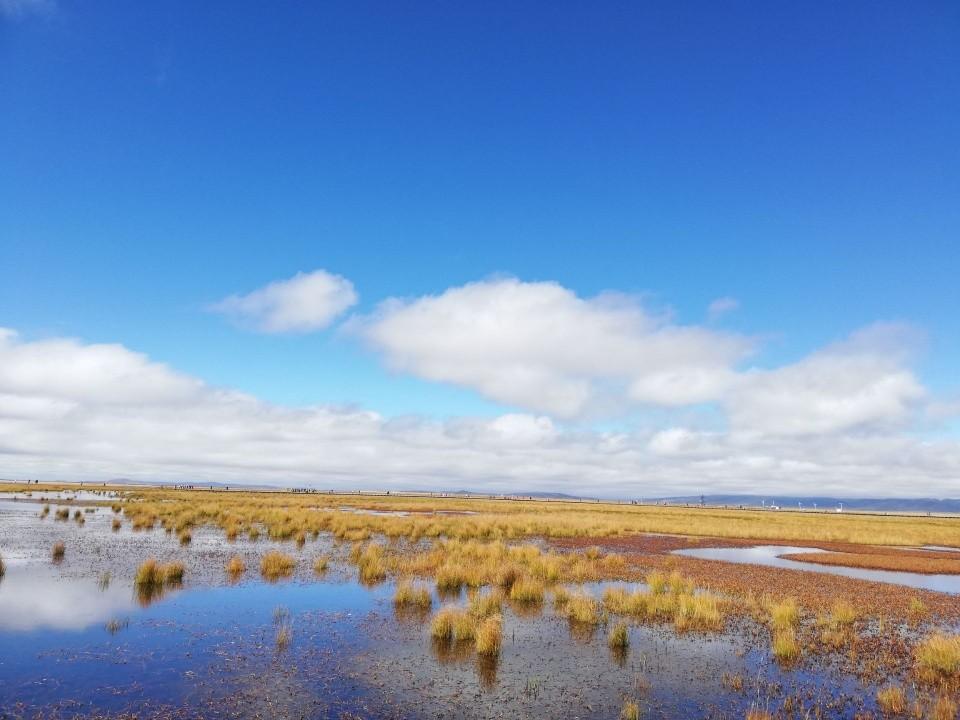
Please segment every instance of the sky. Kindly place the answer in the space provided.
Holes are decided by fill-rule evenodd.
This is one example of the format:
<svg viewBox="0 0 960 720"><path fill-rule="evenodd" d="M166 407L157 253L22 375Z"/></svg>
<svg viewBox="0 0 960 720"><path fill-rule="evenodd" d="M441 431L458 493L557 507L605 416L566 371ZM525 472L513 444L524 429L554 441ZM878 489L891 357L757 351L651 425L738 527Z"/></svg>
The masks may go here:
<svg viewBox="0 0 960 720"><path fill-rule="evenodd" d="M550 491L630 498L735 492L857 496L960 496L960 82L960 7L954 2L772 3L768 2L442 3L130 3L0 0L0 434L0 476L52 479L250 482L289 486Z"/></svg>

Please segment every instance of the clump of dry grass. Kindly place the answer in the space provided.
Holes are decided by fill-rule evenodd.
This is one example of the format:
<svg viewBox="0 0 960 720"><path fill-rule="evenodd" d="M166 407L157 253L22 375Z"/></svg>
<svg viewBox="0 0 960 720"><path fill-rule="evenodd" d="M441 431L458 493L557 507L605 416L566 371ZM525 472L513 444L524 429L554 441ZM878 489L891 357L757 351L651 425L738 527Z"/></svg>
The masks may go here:
<svg viewBox="0 0 960 720"><path fill-rule="evenodd" d="M192 541L192 535L189 529L184 529L179 532L178 537L181 546L189 545Z"/></svg>
<svg viewBox="0 0 960 720"><path fill-rule="evenodd" d="M563 611L570 599L570 593L565 587L558 587L553 590L553 601L555 610L559 611Z"/></svg>
<svg viewBox="0 0 960 720"><path fill-rule="evenodd" d="M614 649L626 649L629 645L629 633L626 623L621 621L614 624L609 633L608 638L608 646Z"/></svg>
<svg viewBox="0 0 960 720"><path fill-rule="evenodd" d="M483 656L495 656L499 654L502 642L502 618L498 613L484 618L479 624L475 631L475 646L477 653Z"/></svg>
<svg viewBox="0 0 960 720"><path fill-rule="evenodd" d="M55 562L59 562L63 560L65 555L65 551L66 547L64 541L56 541L52 547L52 560Z"/></svg>
<svg viewBox="0 0 960 720"><path fill-rule="evenodd" d="M956 702L947 695L941 695L933 707L931 713L931 720L956 720L958 712L958 706Z"/></svg>
<svg viewBox="0 0 960 720"><path fill-rule="evenodd" d="M330 559L328 555L319 555L314 559L313 566L314 572L318 575L324 574L328 568Z"/></svg>
<svg viewBox="0 0 960 720"><path fill-rule="evenodd" d="M431 636L438 640L451 640L455 642L475 640L475 628L473 620L465 610L459 608L447 606L438 611L431 622Z"/></svg>
<svg viewBox="0 0 960 720"><path fill-rule="evenodd" d="M178 585L182 583L185 570L182 562L174 562L163 564L158 563L154 558L149 558L139 566L134 579L134 586L144 589L160 588L166 585Z"/></svg>
<svg viewBox="0 0 960 720"><path fill-rule="evenodd" d="M242 557L235 555L230 559L226 565L226 571L231 577L236 578L243 574L246 570L246 565Z"/></svg>
<svg viewBox="0 0 960 720"><path fill-rule="evenodd" d="M119 517L115 517L112 521L111 526L113 531L115 532L120 530L122 526L122 522Z"/></svg>
<svg viewBox="0 0 960 720"><path fill-rule="evenodd" d="M2 557L2 555L0 555L0 579L4 576L6 571L6 567Z"/></svg>
<svg viewBox="0 0 960 720"><path fill-rule="evenodd" d="M715 595L707 593L694 594L682 594L677 596L676 609L674 615L674 627L679 632L685 632L691 630L706 630L717 631L722 629L724 622L719 599Z"/></svg>
<svg viewBox="0 0 960 720"><path fill-rule="evenodd" d="M877 691L876 698L878 706L883 713L896 715L906 713L907 705L907 701L905 692L900 686L894 685L889 685Z"/></svg>
<svg viewBox="0 0 960 720"><path fill-rule="evenodd" d="M797 641L795 631L791 628L787 628L775 632L772 641L772 652L777 661L783 664L790 664L794 662L799 658L800 652L800 647Z"/></svg>
<svg viewBox="0 0 960 720"><path fill-rule="evenodd" d="M756 708L751 708L747 713L744 720L775 720L773 715L767 710Z"/></svg>
<svg viewBox="0 0 960 720"><path fill-rule="evenodd" d="M960 635L949 635L941 633L935 633L919 643L914 652L916 673L919 678L925 682L931 683L940 682L955 682L960 681Z"/></svg>
<svg viewBox="0 0 960 720"><path fill-rule="evenodd" d="M628 700L623 703L620 715L620 720L639 720L640 716L640 706L634 701Z"/></svg>
<svg viewBox="0 0 960 720"><path fill-rule="evenodd" d="M56 511L54 516L56 520L65 521L69 519L70 513L69 508L58 508Z"/></svg>
<svg viewBox="0 0 960 720"><path fill-rule="evenodd" d="M913 597L910 601L909 608L909 617L912 622L918 622L927 616L928 610L926 606L921 599L917 597Z"/></svg>
<svg viewBox="0 0 960 720"><path fill-rule="evenodd" d="M593 625L597 624L602 620L599 604L595 598L588 594L583 593L571 595L565 609L566 615L569 620L577 623Z"/></svg>
<svg viewBox="0 0 960 720"><path fill-rule="evenodd" d="M478 592L471 597L468 606L468 612L472 617L480 619L491 617L501 613L503 598L502 593L498 588L486 593L480 593Z"/></svg>
<svg viewBox="0 0 960 720"><path fill-rule="evenodd" d="M41 518L45 518L50 514L51 508L49 504L45 504L42 509L40 515Z"/></svg>
<svg viewBox="0 0 960 720"><path fill-rule="evenodd" d="M295 561L293 557L279 551L271 550L266 553L261 559L260 568L262 576L267 580L272 582L291 575L295 567Z"/></svg>
<svg viewBox="0 0 960 720"><path fill-rule="evenodd" d="M367 584L371 584L383 581L387 574L387 567L385 557L385 549L383 545L376 543L371 543L361 546L356 546L351 554L351 558L356 564L358 568L360 581Z"/></svg>
<svg viewBox="0 0 960 720"><path fill-rule="evenodd" d="M533 578L527 577L523 577L514 582L510 590L510 599L516 602L524 603L537 604L542 603L544 598L544 586L542 582Z"/></svg>
<svg viewBox="0 0 960 720"><path fill-rule="evenodd" d="M277 630L275 640L275 644L277 651L282 651L286 649L291 641L292 637L292 631L289 625L283 623Z"/></svg>
<svg viewBox="0 0 960 720"><path fill-rule="evenodd" d="M406 607L429 608L432 604L432 598L428 588L422 585L407 580L400 583L395 592L393 602L396 607Z"/></svg>
<svg viewBox="0 0 960 720"><path fill-rule="evenodd" d="M772 628L776 631L780 631L798 627L800 620L799 608L795 599L791 597L775 602L771 602L767 604L767 608Z"/></svg>

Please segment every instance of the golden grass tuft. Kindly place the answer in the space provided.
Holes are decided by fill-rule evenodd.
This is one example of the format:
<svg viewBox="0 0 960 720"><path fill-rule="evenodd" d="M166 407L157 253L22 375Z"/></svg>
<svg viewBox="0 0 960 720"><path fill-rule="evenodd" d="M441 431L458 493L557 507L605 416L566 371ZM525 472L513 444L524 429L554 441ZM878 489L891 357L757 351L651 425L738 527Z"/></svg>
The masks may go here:
<svg viewBox="0 0 960 720"><path fill-rule="evenodd" d="M467 610L470 615L475 618L482 619L501 614L503 598L502 593L498 588L486 593L476 593L470 599Z"/></svg>
<svg viewBox="0 0 960 720"><path fill-rule="evenodd" d="M178 537L181 546L189 545L192 541L192 535L190 531L186 529L179 532Z"/></svg>
<svg viewBox="0 0 960 720"><path fill-rule="evenodd" d="M447 606L438 611L431 622L431 636L439 640L451 640L457 642L470 641L475 639L475 629L473 621L467 612L459 608Z"/></svg>
<svg viewBox="0 0 960 720"><path fill-rule="evenodd" d="M230 559L226 565L226 571L231 577L235 578L243 574L247 570L246 565L242 557L235 555Z"/></svg>
<svg viewBox="0 0 960 720"><path fill-rule="evenodd" d="M62 561L65 555L66 547L64 541L56 541L52 547L52 559L54 562L58 562Z"/></svg>
<svg viewBox="0 0 960 720"><path fill-rule="evenodd" d="M933 707L930 716L932 720L956 720L958 713L958 703L946 695L941 695Z"/></svg>
<svg viewBox="0 0 960 720"><path fill-rule="evenodd" d="M121 530L122 525L122 520L118 516L112 519L111 527L114 532Z"/></svg>
<svg viewBox="0 0 960 720"><path fill-rule="evenodd" d="M260 564L261 573L264 578L272 582L292 575L296 564L294 558L289 555L275 550L270 550L262 558Z"/></svg>
<svg viewBox="0 0 960 720"><path fill-rule="evenodd" d="M283 624L277 630L275 640L275 646L278 651L284 651L289 645L292 638L292 631L289 625Z"/></svg>
<svg viewBox="0 0 960 720"><path fill-rule="evenodd" d="M523 577L514 582L510 590L510 599L516 602L524 603L537 604L542 603L544 598L544 586L541 581L528 577Z"/></svg>
<svg viewBox="0 0 960 720"><path fill-rule="evenodd" d="M602 618L599 604L596 599L588 594L576 594L571 596L565 608L568 619L574 622L583 624L594 625L600 623Z"/></svg>
<svg viewBox="0 0 960 720"><path fill-rule="evenodd" d="M495 656L499 654L502 642L502 617L498 614L494 614L483 619L479 624L475 632L475 647L478 654L484 656Z"/></svg>
<svg viewBox="0 0 960 720"><path fill-rule="evenodd" d="M620 714L620 720L639 720L640 716L640 708L637 702L626 700L623 705Z"/></svg>
<svg viewBox="0 0 960 720"><path fill-rule="evenodd" d="M901 687L894 685L889 685L877 691L876 698L878 707L884 714L893 715L903 714L907 709L907 701L905 692Z"/></svg>
<svg viewBox="0 0 960 720"><path fill-rule="evenodd" d="M185 570L182 562L173 562L165 564L160 564L153 558L149 558L139 566L134 579L134 585L139 588L159 588L165 585L177 585L182 583Z"/></svg>
<svg viewBox="0 0 960 720"><path fill-rule="evenodd" d="M774 633L772 644L772 652L777 661L783 664L790 664L794 662L799 658L800 652L800 648L794 629L784 629Z"/></svg>
<svg viewBox="0 0 960 720"><path fill-rule="evenodd" d="M398 607L406 607L429 608L432 604L432 598L429 589L425 586L419 584L415 584L408 580L402 582L398 585L394 595L393 604Z"/></svg>
<svg viewBox="0 0 960 720"><path fill-rule="evenodd" d="M921 680L930 683L950 681L955 682L960 680L960 635L949 635L941 633L935 633L919 643L914 652L916 673Z"/></svg>
<svg viewBox="0 0 960 720"><path fill-rule="evenodd" d="M328 555L319 555L314 559L313 568L316 575L323 575L328 570L330 559Z"/></svg>
<svg viewBox="0 0 960 720"><path fill-rule="evenodd" d="M747 713L744 720L775 720L774 716L769 711L756 708L751 708Z"/></svg>
<svg viewBox="0 0 960 720"><path fill-rule="evenodd" d="M678 595L676 609L674 616L674 627L679 632L684 632L692 630L715 631L721 630L724 624L723 615L721 611L719 597L708 593Z"/></svg>
<svg viewBox="0 0 960 720"><path fill-rule="evenodd" d="M4 576L6 571L6 567L2 557L2 555L0 555L0 579Z"/></svg>
<svg viewBox="0 0 960 720"><path fill-rule="evenodd" d="M629 645L629 634L627 624L621 621L614 624L609 633L608 638L608 646L614 649L626 649Z"/></svg>
<svg viewBox="0 0 960 720"><path fill-rule="evenodd" d="M800 614L797 602L794 598L790 597L777 602L770 602L767 606L771 625L775 631L780 631L795 628L799 625L800 619Z"/></svg>
<svg viewBox="0 0 960 720"><path fill-rule="evenodd" d="M569 591L563 587L556 587L553 591L553 602L555 610L562 612L565 608L569 601L571 596Z"/></svg>

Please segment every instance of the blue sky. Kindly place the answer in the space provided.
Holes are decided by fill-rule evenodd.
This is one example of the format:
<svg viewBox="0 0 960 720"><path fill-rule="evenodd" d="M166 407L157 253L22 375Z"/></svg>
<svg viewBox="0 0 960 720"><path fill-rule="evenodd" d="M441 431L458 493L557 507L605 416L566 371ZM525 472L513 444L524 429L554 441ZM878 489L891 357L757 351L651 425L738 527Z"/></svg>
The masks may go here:
<svg viewBox="0 0 960 720"><path fill-rule="evenodd" d="M904 323L925 339L912 343L909 372L939 404L955 402L960 344L957 319L960 222L960 8L954 2L734 3L475 4L423 3L78 3L65 0L0 0L0 322L27 343L52 338L120 345L213 386L238 390L278 405L355 404L387 415L437 419L543 412L549 403L512 401L511 393L491 393L479 378L437 382L436 373L396 360L405 352L357 337L349 318L368 318L386 298L416 299L500 277L557 284L582 300L610 291L632 295L649 312L670 312L672 324L752 338L756 346L736 370L785 368L873 323ZM258 334L209 310L218 300L319 268L350 280L359 298L345 316L317 332ZM554 422L580 431L685 424L685 413L644 403L616 413L550 414ZM953 414L940 412L941 421L898 426L899 435L949 436ZM708 319L710 302L735 297L738 308ZM711 417L716 411L712 396L687 408Z"/></svg>

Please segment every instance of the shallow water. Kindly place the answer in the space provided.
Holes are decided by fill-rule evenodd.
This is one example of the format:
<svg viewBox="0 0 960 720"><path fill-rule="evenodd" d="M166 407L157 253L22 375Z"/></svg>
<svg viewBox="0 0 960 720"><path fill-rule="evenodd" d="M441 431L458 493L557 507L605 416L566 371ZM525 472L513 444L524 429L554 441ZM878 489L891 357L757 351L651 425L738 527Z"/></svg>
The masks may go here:
<svg viewBox="0 0 960 720"><path fill-rule="evenodd" d="M825 552L818 548L781 546L756 546L733 548L691 548L672 551L676 554L703 559L774 567L823 573L871 581L882 582L953 594L960 593L960 575L933 575L905 572L823 565L788 559L780 556L797 553Z"/></svg>
<svg viewBox="0 0 960 720"><path fill-rule="evenodd" d="M144 717L273 718L328 717L467 718L617 717L625 697L638 700L649 718L742 718L753 702L779 708L788 694L833 700L825 717L850 718L863 706L864 691L854 679L811 665L786 671L771 663L766 641L756 642L758 628L747 620L733 621L725 633L676 635L671 626L631 625L629 651L618 655L607 648L606 627L575 626L553 613L550 606L504 605L503 649L497 661L482 660L468 647L432 643L427 613L394 610L391 583L363 587L344 560L349 548L322 536L299 551L289 543L282 548L299 559L295 577L272 585L254 572L260 555L278 544L265 541L227 543L216 530L198 529L187 548L162 530L111 532L109 507L88 515L85 526L39 518L36 503L1 501L0 506L0 552L9 560L7 574L0 582L0 718L45 716L68 717L129 713ZM146 600L134 593L132 579L136 566L148 556L186 563L186 585ZM231 584L223 570L225 560L236 553L251 568L239 583ZM310 560L320 553L333 555L332 570L320 578L313 575ZM68 553L60 565L50 562L49 545L63 539ZM745 690L735 693L721 683L724 673L743 677ZM291 631L290 645L278 649L275 638L281 624ZM444 603L465 603L466 593L434 600L434 610ZM580 588L597 596L611 583L591 583Z"/></svg>

